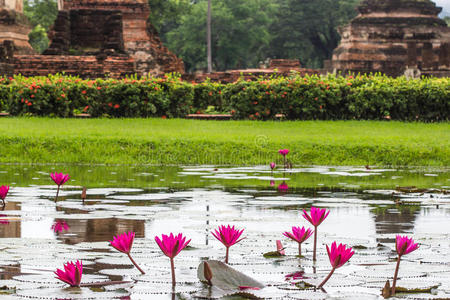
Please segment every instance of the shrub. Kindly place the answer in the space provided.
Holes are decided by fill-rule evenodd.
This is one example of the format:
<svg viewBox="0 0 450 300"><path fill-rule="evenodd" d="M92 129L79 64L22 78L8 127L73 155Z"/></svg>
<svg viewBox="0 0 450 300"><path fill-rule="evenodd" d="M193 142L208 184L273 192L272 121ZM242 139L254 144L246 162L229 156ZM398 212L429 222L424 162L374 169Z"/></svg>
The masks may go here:
<svg viewBox="0 0 450 300"><path fill-rule="evenodd" d="M302 77L298 76L271 78L261 78L255 81L243 80L228 84L213 83L208 80L199 84L182 81L178 74L169 74L162 78L143 77L137 78L83 80L74 76L52 75L45 77L0 77L0 109L8 112L13 115L26 115L70 117L77 113L86 112L95 117L183 117L188 113L203 112L213 107L215 111L231 113L234 119L248 119L263 120L274 119L277 114L283 114L287 120L337 120L356 119L377 120L382 119L436 121L448 120L450 113L450 78L427 78L408 80L404 77L394 78L381 75L338 76L334 75L321 76L315 75Z"/></svg>

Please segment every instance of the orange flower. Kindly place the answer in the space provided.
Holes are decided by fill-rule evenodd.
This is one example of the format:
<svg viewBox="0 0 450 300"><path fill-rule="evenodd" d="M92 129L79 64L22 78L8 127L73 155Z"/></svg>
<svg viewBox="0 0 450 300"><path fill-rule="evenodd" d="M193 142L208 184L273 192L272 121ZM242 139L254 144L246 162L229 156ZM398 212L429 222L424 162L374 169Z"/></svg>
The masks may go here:
<svg viewBox="0 0 450 300"><path fill-rule="evenodd" d="M83 110L83 112L85 112L89 109L89 105L87 106L85 106Z"/></svg>
<svg viewBox="0 0 450 300"><path fill-rule="evenodd" d="M110 101L108 104L109 107L112 107L113 105Z"/></svg>
<svg viewBox="0 0 450 300"><path fill-rule="evenodd" d="M84 90L80 93L85 94L86 94L86 90Z"/></svg>
<svg viewBox="0 0 450 300"><path fill-rule="evenodd" d="M166 119L168 118L164 115L160 118L165 119Z"/></svg>
<svg viewBox="0 0 450 300"><path fill-rule="evenodd" d="M117 109L121 106L119 104L115 104L114 107L114 109Z"/></svg>
<svg viewBox="0 0 450 300"><path fill-rule="evenodd" d="M27 105L30 106L32 105L32 102L28 102Z"/></svg>

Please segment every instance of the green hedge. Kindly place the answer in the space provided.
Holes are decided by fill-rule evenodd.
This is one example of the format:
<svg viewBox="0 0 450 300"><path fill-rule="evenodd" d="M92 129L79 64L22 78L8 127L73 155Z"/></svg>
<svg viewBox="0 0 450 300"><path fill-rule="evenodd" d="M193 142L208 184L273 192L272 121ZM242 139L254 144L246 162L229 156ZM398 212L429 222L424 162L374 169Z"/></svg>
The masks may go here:
<svg viewBox="0 0 450 300"><path fill-rule="evenodd" d="M51 74L47 77L24 77L20 76L0 78L0 109L14 115L26 115L70 117L78 113L89 113L95 117L183 117L189 113L203 112L213 106L215 111L231 113L234 119L273 119L278 114L283 114L288 120L331 120L360 119L373 120L382 119L436 121L448 120L450 115L450 78L427 78L408 80L404 77L394 78L380 75L348 76L298 76L263 79L252 81L241 80L230 84L215 83L207 81L199 84L182 81L178 76L171 74L161 78L134 78L85 80L75 77Z"/></svg>

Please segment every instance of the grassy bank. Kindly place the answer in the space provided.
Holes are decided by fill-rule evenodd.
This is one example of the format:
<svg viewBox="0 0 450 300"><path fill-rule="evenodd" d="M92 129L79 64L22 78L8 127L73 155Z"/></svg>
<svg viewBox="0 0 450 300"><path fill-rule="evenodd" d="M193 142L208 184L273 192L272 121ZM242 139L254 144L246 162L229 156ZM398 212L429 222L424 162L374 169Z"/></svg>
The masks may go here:
<svg viewBox="0 0 450 300"><path fill-rule="evenodd" d="M280 148L288 148L292 150L288 157L296 164L337 165L420 166L450 166L450 123L435 124L369 121L338 121L272 122L238 121L225 122L209 121L149 119L87 119L3 118L0 122L0 163L81 163L132 164L265 164L271 161L280 161L281 158L276 151Z"/></svg>

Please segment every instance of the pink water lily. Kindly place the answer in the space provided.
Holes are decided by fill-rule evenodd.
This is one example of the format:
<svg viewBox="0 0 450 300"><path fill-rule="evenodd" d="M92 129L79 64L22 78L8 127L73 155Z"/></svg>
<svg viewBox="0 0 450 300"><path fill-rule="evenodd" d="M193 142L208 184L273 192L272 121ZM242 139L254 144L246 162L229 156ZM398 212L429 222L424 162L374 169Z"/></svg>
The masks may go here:
<svg viewBox="0 0 450 300"><path fill-rule="evenodd" d="M55 173L51 173L50 176L55 183L56 184L59 186L65 184L70 178L69 174L57 173L56 171Z"/></svg>
<svg viewBox="0 0 450 300"><path fill-rule="evenodd" d="M64 266L64 271L60 269L58 269L54 272L57 276L56 278L68 284L73 287L79 287L80 285L81 280L83 271L83 267L82 262L77 260L75 263L71 262L67 262Z"/></svg>
<svg viewBox="0 0 450 300"><path fill-rule="evenodd" d="M394 295L396 290L396 284L400 263L401 257L404 255L408 254L418 249L419 248L419 244L414 242L415 241L411 238L406 237L408 236L403 236L397 235L396 238L396 251L398 255L397 263L394 275L392 288L391 289L391 295Z"/></svg>
<svg viewBox="0 0 450 300"><path fill-rule="evenodd" d="M347 248L347 245L343 244L339 244L338 246L336 242L333 242L330 249L327 244L327 246L326 247L332 269L330 273L318 287L319 288L323 287L323 286L331 277L335 270L336 269L341 267L353 256L354 252L352 248L350 247Z"/></svg>
<svg viewBox="0 0 450 300"><path fill-rule="evenodd" d="M289 152L289 150L287 149L280 149L278 152L283 156L284 170L286 170L287 164L286 156Z"/></svg>
<svg viewBox="0 0 450 300"><path fill-rule="evenodd" d="M317 236L317 228L326 218L330 212L329 210L323 209L317 208L313 206L312 206L310 210L310 214L308 214L306 210L303 210L303 214L302 216L315 227L314 234L313 259L313 261L316 261Z"/></svg>
<svg viewBox="0 0 450 300"><path fill-rule="evenodd" d="M172 275L172 286L176 286L175 275L174 258L189 244L191 240L186 241L186 237L185 237L180 233L176 236L172 233L169 235L164 235L163 233L161 239L156 235L155 240L158 245L163 253L170 258L171 267Z"/></svg>
<svg viewBox="0 0 450 300"><path fill-rule="evenodd" d="M57 201L59 193L60 187L70 179L70 178L69 174L57 173L56 171L55 173L51 173L50 176L57 186L57 191L55 199L55 201Z"/></svg>
<svg viewBox="0 0 450 300"><path fill-rule="evenodd" d="M130 252L132 247L135 236L135 232L129 231L131 232L126 232L120 235L114 236L112 241L109 241L111 246L117 250L127 255L135 267L143 274L145 274L145 273L137 264L131 256Z"/></svg>
<svg viewBox="0 0 450 300"><path fill-rule="evenodd" d="M0 186L0 199L2 200L2 204L5 205L5 199L8 193L10 187L7 185L4 185Z"/></svg>
<svg viewBox="0 0 450 300"><path fill-rule="evenodd" d="M230 225L224 226L225 225L220 225L216 230L212 232L212 235L218 240L226 247L226 250L225 263L228 263L229 251L229 247L239 242L245 238L240 238L244 230L245 229L239 230L233 226L231 227Z"/></svg>
<svg viewBox="0 0 450 300"><path fill-rule="evenodd" d="M68 231L70 228L65 221L62 221L58 220L53 224L51 228L55 233L59 233L63 231Z"/></svg>
<svg viewBox="0 0 450 300"><path fill-rule="evenodd" d="M308 228L307 230L305 227L292 227L292 233L290 232L284 232L283 235L297 242L298 244L298 255L301 256L301 244L305 241L312 235L314 231Z"/></svg>
<svg viewBox="0 0 450 300"><path fill-rule="evenodd" d="M284 158L290 151L288 149L281 149L278 151Z"/></svg>
<svg viewBox="0 0 450 300"><path fill-rule="evenodd" d="M418 249L419 248L419 244L413 242L415 241L411 238L406 237L408 236L403 236L397 235L396 238L396 251L399 256L402 256L410 253Z"/></svg>
<svg viewBox="0 0 450 300"><path fill-rule="evenodd" d="M275 162L271 162L270 165L271 170L273 170L276 166Z"/></svg>

